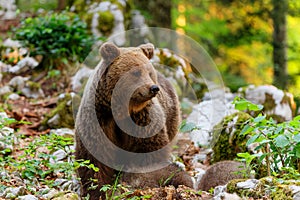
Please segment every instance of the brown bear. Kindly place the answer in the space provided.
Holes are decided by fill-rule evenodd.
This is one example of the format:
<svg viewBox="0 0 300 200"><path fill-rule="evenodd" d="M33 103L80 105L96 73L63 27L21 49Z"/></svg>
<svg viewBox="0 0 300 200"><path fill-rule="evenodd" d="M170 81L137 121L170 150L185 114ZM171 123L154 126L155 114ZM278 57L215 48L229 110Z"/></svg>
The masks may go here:
<svg viewBox="0 0 300 200"><path fill-rule="evenodd" d="M90 160L90 163L98 167L100 171L95 171L86 167L79 167L78 172L82 186L82 196L89 195L91 199L99 199L99 196L105 196L99 191L104 184L112 184L120 170L125 172L121 180L136 188L153 187L170 184L176 186L180 185L193 186L191 178L188 174L175 165L170 163L170 153L180 122L180 112L178 98L171 84L159 73L155 69L150 62L155 48L152 44L145 44L135 48L119 48L111 43L106 43L101 46L100 51L102 59L96 68L94 73L88 82L76 117L75 129L76 135L76 159ZM91 189L91 186L97 184L96 188Z"/></svg>
<svg viewBox="0 0 300 200"><path fill-rule="evenodd" d="M221 161L214 164L208 168L198 184L198 190L202 190L207 191L210 189L220 185L224 185L228 183L231 180L235 179L250 178L251 176L244 163L236 161L226 160L228 161Z"/></svg>

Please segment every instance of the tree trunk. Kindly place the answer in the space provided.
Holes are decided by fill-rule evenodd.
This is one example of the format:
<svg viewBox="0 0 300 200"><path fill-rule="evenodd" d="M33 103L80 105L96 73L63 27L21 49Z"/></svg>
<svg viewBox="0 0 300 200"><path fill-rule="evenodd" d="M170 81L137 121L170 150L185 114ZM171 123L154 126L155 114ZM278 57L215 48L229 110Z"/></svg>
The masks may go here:
<svg viewBox="0 0 300 200"><path fill-rule="evenodd" d="M58 0L57 10L64 10L65 9L67 4L66 1L67 0Z"/></svg>
<svg viewBox="0 0 300 200"><path fill-rule="evenodd" d="M273 8L272 14L273 26L274 30L273 31L273 63L274 71L273 84L279 88L283 89L287 89L288 81L287 67L286 44L287 44L286 39L286 17L288 6L288 0L272 0Z"/></svg>
<svg viewBox="0 0 300 200"><path fill-rule="evenodd" d="M152 27L156 27L171 28L171 9L172 3L171 5L171 0L133 0L134 4L135 5L137 9L144 11L146 15L146 20L148 25Z"/></svg>

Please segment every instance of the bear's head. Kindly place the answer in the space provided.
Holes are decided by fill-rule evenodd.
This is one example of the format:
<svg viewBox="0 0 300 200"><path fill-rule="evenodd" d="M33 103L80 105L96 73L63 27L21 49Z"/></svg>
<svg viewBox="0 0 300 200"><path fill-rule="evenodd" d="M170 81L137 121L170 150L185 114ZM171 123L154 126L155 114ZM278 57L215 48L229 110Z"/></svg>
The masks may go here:
<svg viewBox="0 0 300 200"><path fill-rule="evenodd" d="M109 91L107 92L109 101L117 100L117 104L124 104L128 103L129 107L128 108L129 112L138 112L148 105L151 100L157 95L160 89L157 80L157 73L150 61L153 55L154 47L152 44L148 43L135 48L119 48L111 43L106 43L101 46L100 51L104 65L106 69L101 79L105 85L104 89ZM128 94L130 97L128 100ZM111 98L115 96L115 99Z"/></svg>

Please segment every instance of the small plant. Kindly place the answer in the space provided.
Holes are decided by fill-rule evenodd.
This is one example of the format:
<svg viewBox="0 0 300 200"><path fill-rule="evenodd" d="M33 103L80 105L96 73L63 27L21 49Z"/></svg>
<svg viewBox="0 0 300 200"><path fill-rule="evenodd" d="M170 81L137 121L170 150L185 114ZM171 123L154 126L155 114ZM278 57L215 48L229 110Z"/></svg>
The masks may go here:
<svg viewBox="0 0 300 200"><path fill-rule="evenodd" d="M256 158L258 158L258 162L260 163L264 161L267 167L267 172L269 176L272 174L279 174L284 173L285 169L292 167L291 168L299 170L300 168L300 116L297 116L292 120L288 122L278 123L271 118L268 119L266 115L262 113L258 113L257 117L253 117L248 120L245 125L240 134L246 135L252 133L246 144L248 146L252 144L257 144L255 150L261 152L256 154L244 153L239 153L238 156L244 159L248 165ZM233 103L235 104L235 108L239 110L243 110L256 111L262 110L263 106L254 104L244 99L236 98Z"/></svg>
<svg viewBox="0 0 300 200"><path fill-rule="evenodd" d="M16 39L22 41L26 47L30 47L30 52L32 56L38 55L42 55L43 59L41 65L47 68L52 68L54 64L65 63L66 59L70 61L79 60L81 63L90 51L93 44L92 36L89 35L86 28L86 24L76 15L72 15L65 12L62 13L58 14L57 13L49 14L43 17L27 18L21 22L21 26L16 30Z"/></svg>
<svg viewBox="0 0 300 200"><path fill-rule="evenodd" d="M55 174L59 173L61 177L67 179L72 180L75 176L75 170L80 167L86 167L95 171L97 171L100 169L91 164L89 160L75 160L72 150L67 156L66 160L58 162L50 162L51 159L55 159L55 157L52 153L60 149L64 150L75 143L73 140L74 139L54 134L42 135L38 137L33 139L28 145L21 149L24 152L16 159L10 156L3 158L0 157L0 172L2 167L4 169L9 168L14 171L20 173L22 178L30 181L37 180L41 183L47 184L50 187L54 187L53 182L48 178L55 176Z"/></svg>
<svg viewBox="0 0 300 200"><path fill-rule="evenodd" d="M201 128L199 127L195 124L191 122L187 122L186 120L183 120L179 128L179 131L183 133L190 132L194 130L198 130Z"/></svg>
<svg viewBox="0 0 300 200"><path fill-rule="evenodd" d="M120 170L114 182L113 186L112 186L108 184L102 186L100 190L100 191L105 192L106 198L106 199L110 200L115 199L117 199L115 195L115 192L121 189L122 189L123 186L120 184L118 184L120 176L121 176L121 172Z"/></svg>
<svg viewBox="0 0 300 200"><path fill-rule="evenodd" d="M181 170L177 170L176 172L170 174L165 180L162 178L159 180L159 183L160 187L163 186L167 185L175 175L176 173L180 171Z"/></svg>
<svg viewBox="0 0 300 200"><path fill-rule="evenodd" d="M7 116L0 116L0 156L2 155L6 155L9 153L11 153L11 148L7 148L12 145L13 145L15 138L14 130L10 128L7 127L12 124L18 123L16 119L5 117ZM20 123L22 123L21 121Z"/></svg>
<svg viewBox="0 0 300 200"><path fill-rule="evenodd" d="M124 199L131 200L135 200L150 199L151 197L151 195L138 195L134 193L134 191L127 190L129 189L125 187L120 184L115 184L117 183L116 180L113 186L108 184L102 186L100 190L100 191L105 192L105 198L108 200L120 200ZM115 192L118 192L118 195L115 194Z"/></svg>
<svg viewBox="0 0 300 200"><path fill-rule="evenodd" d="M151 197L151 195L136 195L134 191L128 190L131 189L126 187L128 186L124 186L121 184L119 184L119 180L121 176L121 171L119 171L119 173L117 175L113 185L107 184L102 186L100 189L101 192L105 192L105 199L110 200L123 200L121 199L135 200L150 199Z"/></svg>

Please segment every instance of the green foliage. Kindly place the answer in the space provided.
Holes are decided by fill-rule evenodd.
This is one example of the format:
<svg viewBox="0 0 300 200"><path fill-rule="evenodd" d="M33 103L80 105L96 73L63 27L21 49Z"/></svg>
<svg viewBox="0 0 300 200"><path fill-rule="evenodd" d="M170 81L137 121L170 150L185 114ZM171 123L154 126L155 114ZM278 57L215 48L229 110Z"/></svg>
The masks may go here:
<svg viewBox="0 0 300 200"><path fill-rule="evenodd" d="M133 191L129 190L131 188L128 188L119 183L119 180L121 176L121 171L119 171L118 175L117 175L113 185L108 184L104 185L100 188L100 191L105 192L105 199L110 200L119 200L123 199L134 200L151 199L151 195L135 195Z"/></svg>
<svg viewBox="0 0 300 200"><path fill-rule="evenodd" d="M161 187L167 185L175 175L176 172L171 173L166 179L161 178L159 181L160 188ZM179 171L181 170L177 170L177 172Z"/></svg>
<svg viewBox="0 0 300 200"><path fill-rule="evenodd" d="M44 16L43 17L27 18L22 21L20 27L16 29L16 34L15 36L17 40L21 40L25 46L30 48L30 52L32 56L38 55L42 55L43 59L42 63L43 67L54 67L55 62L61 63L65 62L66 59L70 61L75 61L76 60L83 61L90 51L93 43L93 39L88 33L86 29L86 24L76 15L72 15L65 12L59 14L55 13Z"/></svg>
<svg viewBox="0 0 300 200"><path fill-rule="evenodd" d="M252 111L259 111L263 109L263 106L261 105L257 105L245 99L239 97L235 97L234 101L233 102L234 106L235 104L235 109L240 110L238 111L243 111L247 110Z"/></svg>
<svg viewBox="0 0 300 200"><path fill-rule="evenodd" d="M256 158L258 158L259 162L265 161L269 176L272 173L277 173L281 174L286 168L291 167L295 169L299 170L300 156L300 116L296 116L293 120L286 122L281 123L277 123L271 118L267 120L266 115L260 113L255 117L251 117L246 123L240 134L243 135L247 135L251 132L251 136L248 140L246 145L257 144L255 150L262 152L257 154L243 153L238 154L238 156L244 159L248 165ZM248 109L252 111L262 110L262 107L254 104L244 99L235 99L234 103L237 109L243 110Z"/></svg>
<svg viewBox="0 0 300 200"><path fill-rule="evenodd" d="M214 127L213 132L213 136L211 144L214 153L213 153L211 162L213 163L224 160L233 160L237 157L237 153L247 152L247 148L246 144L247 140L247 136L240 134L244 127L246 122L252 117L244 112L236 112L231 115L227 116L218 124Z"/></svg>
<svg viewBox="0 0 300 200"><path fill-rule="evenodd" d="M232 91L236 91L238 88L247 84L271 84L273 75L272 52L272 23L270 15L272 8L272 4L270 0L264 1L257 1L249 0L241 1L235 0L225 1L221 0L213 1L207 1L175 0L176 7L172 10L173 22L173 27L187 34L201 44L209 53L213 58L222 74L224 82ZM300 20L295 18L293 26L288 18L288 24L291 24L288 30L288 35L295 35L294 38L298 38L296 21ZM289 67L295 70L299 68L296 61L288 60ZM294 0L289 1L294 10L299 10ZM288 46L289 50L300 45L292 44L292 39ZM299 85L299 78L292 84ZM293 43L299 43L298 40L293 39ZM293 50L294 55L298 55L297 51ZM289 66L293 61L293 66ZM298 89L294 89L296 93ZM297 58L297 56L292 57Z"/></svg>
<svg viewBox="0 0 300 200"><path fill-rule="evenodd" d="M39 10L39 9L52 10L57 8L57 0L49 0L45 1L35 0L17 0L17 7L23 12L35 12Z"/></svg>
<svg viewBox="0 0 300 200"><path fill-rule="evenodd" d="M197 125L191 122L187 122L186 120L183 120L179 128L179 131L183 133L190 132L194 130L196 130L200 129Z"/></svg>
<svg viewBox="0 0 300 200"><path fill-rule="evenodd" d="M1 117L0 115L0 129L2 129L7 126L8 126L17 122L18 121L13 118Z"/></svg>
<svg viewBox="0 0 300 200"><path fill-rule="evenodd" d="M9 153L11 153L11 149L5 147L7 145L12 145L14 144L15 136L14 132L10 132L12 131L8 128L9 125L16 124L28 124L28 123L23 121L19 121L19 122L13 118L5 117L0 116L0 134L3 133L8 133L8 134L1 137L0 138L0 142L1 146L4 146L4 149L3 148L0 152L0 159L1 157L1 155L6 155ZM1 160L0 161L1 163Z"/></svg>
<svg viewBox="0 0 300 200"><path fill-rule="evenodd" d="M120 200L124 199L131 200L135 200L150 199L151 197L151 195L138 195L134 194L134 192L129 190L125 187L120 184L118 184L118 177L115 181L113 186L108 184L104 185L100 188L100 191L105 192L105 198L108 200ZM117 193L119 194L114 194Z"/></svg>
<svg viewBox="0 0 300 200"><path fill-rule="evenodd" d="M68 138L54 134L49 135L42 135L31 142L27 146L22 149L24 152L19 158L19 162L14 162L13 165L17 170L21 172L23 178L30 180L37 178L43 180L49 175L53 174L53 172L57 170L64 173L66 178L71 178L73 173L73 166L72 168L73 163L66 162L62 162L50 163L50 159L54 159L54 155L50 154L57 150L62 149L74 143L71 138ZM38 149L42 147L47 148L47 151L41 151Z"/></svg>
<svg viewBox="0 0 300 200"><path fill-rule="evenodd" d="M60 162L49 162L53 159L55 159L53 152L60 150L65 150L74 144L73 138L66 137L53 134L47 134L34 138L25 147L18 149L22 152L17 158L11 157L13 156L0 157L0 171L5 171L8 169L13 172L20 173L22 178L29 181L28 183L36 184L35 183L36 180L41 183L49 186L50 187L55 187L51 178L56 176L55 174L59 173L61 178L69 179L70 180L75 177L75 170L81 167L87 167L96 171L100 170L92 164L91 164L89 160L75 160L74 157L73 152L71 149L65 160L61 160ZM9 179L6 180L0 179L0 183L6 182L9 183Z"/></svg>

